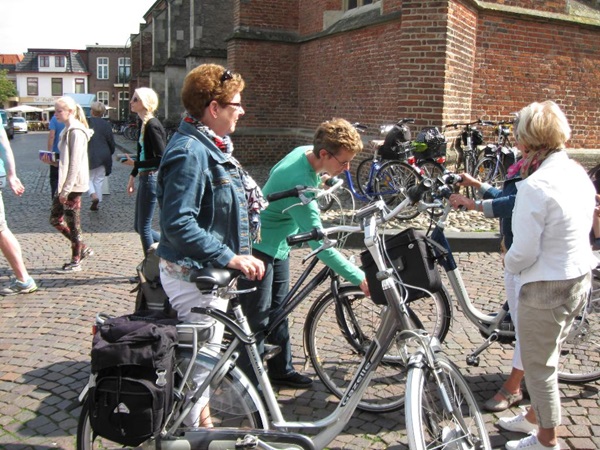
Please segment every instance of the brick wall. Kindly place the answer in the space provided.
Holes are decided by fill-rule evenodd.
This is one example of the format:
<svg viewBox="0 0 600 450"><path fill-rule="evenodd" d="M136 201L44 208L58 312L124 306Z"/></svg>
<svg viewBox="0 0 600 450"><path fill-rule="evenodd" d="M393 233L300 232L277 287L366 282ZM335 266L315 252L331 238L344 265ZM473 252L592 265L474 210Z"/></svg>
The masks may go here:
<svg viewBox="0 0 600 450"><path fill-rule="evenodd" d="M600 105L597 93L600 85L600 64L599 29L557 21L531 20L527 17L515 15L509 16L490 13L480 15L477 41L472 116L485 116L492 120L504 117L534 101L554 100L563 108L570 122L573 132L569 146L575 148L600 148Z"/></svg>
<svg viewBox="0 0 600 450"><path fill-rule="evenodd" d="M235 142L244 144L243 160L261 161L288 151L294 145L310 142L310 134L317 124L332 117L342 117L367 124L371 128L364 140L376 137L379 125L412 116L418 120L412 129L415 134L421 127L481 118L504 119L530 101L552 99L564 107L574 131L570 146L576 148L600 148L600 104L595 93L600 80L599 24L583 24L569 20L566 0L540 2L532 0L500 0L477 3L470 0L423 1L383 0L381 9L370 7L362 25L360 14L347 14L331 27L323 31L323 17L341 6L341 1L315 0L250 2L234 0L234 37L228 42L228 61L248 82L243 98L248 107L246 116L238 125ZM269 35L269 30L277 30L279 34ZM296 25L295 6L299 11Z"/></svg>

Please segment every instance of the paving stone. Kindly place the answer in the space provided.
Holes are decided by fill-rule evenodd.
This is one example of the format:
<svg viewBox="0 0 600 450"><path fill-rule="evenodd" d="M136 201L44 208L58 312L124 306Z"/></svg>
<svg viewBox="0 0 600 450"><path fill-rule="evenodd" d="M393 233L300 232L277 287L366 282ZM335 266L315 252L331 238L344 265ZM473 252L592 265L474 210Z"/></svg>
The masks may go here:
<svg viewBox="0 0 600 450"><path fill-rule="evenodd" d="M74 274L56 274L52 272L69 258L69 243L48 225L50 202L47 169L40 164L20 171L26 165L17 160L18 175L28 188L21 199L9 194L4 195L9 225L21 244L27 265L40 287L36 293L0 299L0 448L21 449L74 449L78 415L77 396L89 377L89 356L91 345L91 329L97 312L120 315L133 311L134 299L129 281L142 257L141 244L133 228L134 199L124 193L129 170L117 163L109 179L111 191L96 214L89 211L89 197L83 197L82 224L85 239L97 253L84 261L84 271ZM484 341L477 330L456 307L453 324L444 348L463 372L478 400L485 401L501 386L510 368L513 347L496 343L482 354L479 367L468 367L464 358ZM338 400L324 388L309 363L305 371L302 344L302 327L311 303L307 300L290 317L295 367L315 379L314 387L308 391L281 389L279 400L285 416L294 420L311 420L324 417L335 409ZM597 382L582 386L560 385L565 423L561 428L563 449L600 448L600 402ZM327 448L333 449L349 449L382 448L403 450L407 448L404 414L404 410L380 415L357 410L346 427ZM477 305L491 304L490 311L496 310L504 299L499 255L495 253L462 252L456 256L469 294ZM480 213L459 213L451 218L451 227L467 231L497 229L497 220L482 220ZM518 413L518 407L509 411L484 415L494 448L503 448L505 441L521 436L501 431L494 425L498 418ZM301 261L307 251L292 251L293 276L297 276L303 268ZM259 183L265 180L269 167L247 167ZM10 272L4 259L0 258L0 284L7 283ZM119 145L133 146L118 136ZM417 220L412 225L423 225ZM353 249L348 254L359 253Z"/></svg>

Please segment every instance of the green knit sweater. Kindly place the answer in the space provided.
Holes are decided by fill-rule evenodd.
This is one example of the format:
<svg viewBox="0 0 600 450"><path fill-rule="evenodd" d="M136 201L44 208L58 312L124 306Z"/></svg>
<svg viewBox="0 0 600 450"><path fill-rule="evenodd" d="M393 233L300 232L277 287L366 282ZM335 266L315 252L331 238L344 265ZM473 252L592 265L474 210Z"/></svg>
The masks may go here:
<svg viewBox="0 0 600 450"><path fill-rule="evenodd" d="M322 228L319 209L315 200L307 205L295 206L282 214L283 210L299 201L297 198L288 198L271 202L267 208L261 214L261 242L254 244L254 248L277 259L285 259L289 257L290 248L285 240L288 235L309 231L316 227ZM306 151L312 151L312 146L303 146L295 149L274 166L263 189L265 195L276 192L287 190L299 185L317 187L320 182L320 177L311 166L306 156ZM320 260L352 284L359 285L365 278L363 271L349 261L335 249L328 249L317 254ZM310 241L308 245L315 250L321 243L314 241Z"/></svg>

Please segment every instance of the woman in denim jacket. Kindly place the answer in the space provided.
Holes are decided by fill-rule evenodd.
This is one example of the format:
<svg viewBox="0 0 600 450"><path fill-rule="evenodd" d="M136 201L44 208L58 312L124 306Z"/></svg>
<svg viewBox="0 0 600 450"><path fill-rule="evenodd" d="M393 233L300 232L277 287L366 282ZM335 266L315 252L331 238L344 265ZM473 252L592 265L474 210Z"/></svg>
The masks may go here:
<svg viewBox="0 0 600 450"><path fill-rule="evenodd" d="M241 92L245 86L241 76L214 64L204 64L194 69L186 76L182 90L182 101L187 113L165 150L158 173L158 199L160 207L161 235L157 252L160 259L161 282L180 320L214 326L211 318L190 312L192 307L203 306L226 310L227 300L212 294L201 294L190 278L191 269L206 267L226 267L240 270L249 279L262 279L264 272L264 264L251 255L251 242L258 232L258 214L264 201L260 190L232 155L233 147L228 135L234 131L238 120L244 113L241 103ZM210 426L210 414L207 406L208 398L198 401L186 421L187 425ZM216 327L209 345L218 346L222 341L223 329ZM200 384L204 376L200 374L193 379Z"/></svg>

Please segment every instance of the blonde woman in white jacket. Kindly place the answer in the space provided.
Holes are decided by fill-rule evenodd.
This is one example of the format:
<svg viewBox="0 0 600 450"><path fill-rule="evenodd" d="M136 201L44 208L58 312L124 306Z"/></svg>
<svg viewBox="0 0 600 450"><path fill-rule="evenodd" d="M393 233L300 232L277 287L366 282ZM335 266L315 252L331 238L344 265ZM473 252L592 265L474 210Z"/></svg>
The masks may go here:
<svg viewBox="0 0 600 450"><path fill-rule="evenodd" d="M63 265L59 272L72 272L81 271L81 259L93 254L92 249L84 244L80 221L81 199L83 193L89 189L89 168L87 150L89 140L93 133L89 128L82 108L71 97L61 97L55 103L55 116L58 121L64 123L65 127L60 136L58 145L60 153L59 160L59 176L57 193L53 200L50 218L50 224L53 226L71 242L72 255L71 260Z"/></svg>

